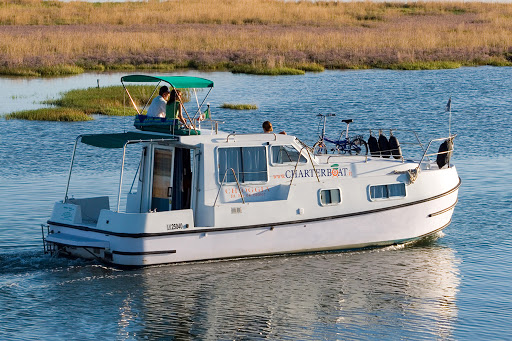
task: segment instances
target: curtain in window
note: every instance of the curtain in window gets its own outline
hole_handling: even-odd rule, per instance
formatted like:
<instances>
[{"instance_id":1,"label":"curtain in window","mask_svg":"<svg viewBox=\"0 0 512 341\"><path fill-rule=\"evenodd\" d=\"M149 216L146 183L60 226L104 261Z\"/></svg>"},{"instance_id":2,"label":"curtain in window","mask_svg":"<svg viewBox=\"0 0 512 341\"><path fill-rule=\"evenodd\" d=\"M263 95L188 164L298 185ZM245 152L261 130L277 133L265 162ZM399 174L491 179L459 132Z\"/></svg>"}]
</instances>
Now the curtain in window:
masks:
<instances>
[{"instance_id":1,"label":"curtain in window","mask_svg":"<svg viewBox=\"0 0 512 341\"><path fill-rule=\"evenodd\" d=\"M405 184L401 183L402 184L396 184L388 185L389 195L389 197L405 197Z\"/></svg>"},{"instance_id":2,"label":"curtain in window","mask_svg":"<svg viewBox=\"0 0 512 341\"><path fill-rule=\"evenodd\" d=\"M233 172L229 169L232 168L235 172L236 176L239 181L241 181L240 177L240 173L242 169L241 148L219 148L218 152L219 160L219 182L222 182L226 173L226 178L225 182L235 182L235 177L234 179Z\"/></svg>"},{"instance_id":3,"label":"curtain in window","mask_svg":"<svg viewBox=\"0 0 512 341\"><path fill-rule=\"evenodd\" d=\"M252 181L267 181L267 164L266 151L265 147L243 147L239 148L219 148L218 152L219 160L219 181L222 182L225 173L227 173L225 182L236 182L233 173L230 169L231 168L235 171L237 179L241 183Z\"/></svg>"},{"instance_id":4,"label":"curtain in window","mask_svg":"<svg viewBox=\"0 0 512 341\"><path fill-rule=\"evenodd\" d=\"M265 147L243 147L242 150L242 157L243 173L242 182L255 181L267 181L266 162L266 158Z\"/></svg>"}]
</instances>

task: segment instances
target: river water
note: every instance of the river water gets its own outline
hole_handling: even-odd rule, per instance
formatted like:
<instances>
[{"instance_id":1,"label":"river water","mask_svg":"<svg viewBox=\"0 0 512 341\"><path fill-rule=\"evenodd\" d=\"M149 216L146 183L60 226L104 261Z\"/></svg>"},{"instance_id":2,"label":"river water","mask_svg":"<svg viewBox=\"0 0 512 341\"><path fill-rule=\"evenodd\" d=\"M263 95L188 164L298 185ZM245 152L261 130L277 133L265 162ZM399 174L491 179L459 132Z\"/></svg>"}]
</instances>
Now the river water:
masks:
<instances>
[{"instance_id":1,"label":"river water","mask_svg":"<svg viewBox=\"0 0 512 341\"><path fill-rule=\"evenodd\" d=\"M344 126L340 119L354 118L353 129L389 127L416 130L423 142L448 135L448 113L444 111L448 97L452 98L452 132L457 133L454 162L462 179L459 201L450 226L436 237L412 246L396 246L366 251L274 257L160 266L128 271L108 267L92 262L54 258L43 254L39 224L47 222L54 201L63 199L74 137L82 133L122 131L131 128L132 117L97 117L94 121L77 123L0 120L0 340L116 339L121 340L160 339L256 340L339 339L447 339L512 339L512 243L511 238L512 188L512 68L479 67L432 71L390 71L386 70L332 71L295 76L266 77L225 73L183 73L212 79L216 85L209 98L214 118L225 120L224 131L260 132L262 120L271 120L276 130L285 130L310 143L317 139L318 113L337 113L328 124L332 135ZM42 107L41 100L57 97L62 90L97 86L117 85L122 74L86 74L67 78L49 79L0 78L0 116L13 111ZM74 179L72 190L84 195L106 189L114 198L121 155L83 148L81 161L76 170L82 177ZM223 103L247 103L259 105L255 111L231 111L218 108Z\"/></svg>"}]
</instances>

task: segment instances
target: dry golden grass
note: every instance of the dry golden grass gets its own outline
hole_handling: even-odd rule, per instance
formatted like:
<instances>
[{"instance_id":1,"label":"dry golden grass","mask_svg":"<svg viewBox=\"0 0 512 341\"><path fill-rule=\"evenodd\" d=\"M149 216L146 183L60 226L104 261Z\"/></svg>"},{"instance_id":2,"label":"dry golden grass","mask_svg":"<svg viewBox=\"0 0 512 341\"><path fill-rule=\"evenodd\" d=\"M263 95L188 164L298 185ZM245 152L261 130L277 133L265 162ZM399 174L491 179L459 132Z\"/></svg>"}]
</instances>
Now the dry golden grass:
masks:
<instances>
[{"instance_id":1,"label":"dry golden grass","mask_svg":"<svg viewBox=\"0 0 512 341\"><path fill-rule=\"evenodd\" d=\"M465 65L481 64L508 65L512 60L512 4L447 2L389 3L354 2L345 3L327 2L260 0L177 0L165 2L110 3L62 2L27 0L8 1L0 0L0 69L27 68L62 65L78 65L85 68L132 68L153 65L163 69L178 67L213 68L232 68L238 65L262 66L276 68L312 63L334 68L355 67L387 67L399 65L439 65L443 62L455 62Z\"/></svg>"}]
</instances>

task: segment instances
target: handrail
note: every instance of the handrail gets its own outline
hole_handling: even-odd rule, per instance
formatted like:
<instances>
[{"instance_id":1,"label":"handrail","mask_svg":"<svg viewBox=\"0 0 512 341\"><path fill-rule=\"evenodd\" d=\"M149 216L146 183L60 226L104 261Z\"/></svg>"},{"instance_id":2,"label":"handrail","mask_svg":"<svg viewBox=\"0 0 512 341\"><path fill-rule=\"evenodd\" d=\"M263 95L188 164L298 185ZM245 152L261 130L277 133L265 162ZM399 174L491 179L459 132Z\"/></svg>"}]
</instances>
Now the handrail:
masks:
<instances>
[{"instance_id":1,"label":"handrail","mask_svg":"<svg viewBox=\"0 0 512 341\"><path fill-rule=\"evenodd\" d=\"M233 168L230 168L226 169L223 179L220 186L213 206L215 206L219 195L222 188L227 175L228 170L231 170L233 173L235 180L237 184L238 188L243 204L245 204L245 200L238 180L236 176L235 172Z\"/></svg>"},{"instance_id":2,"label":"handrail","mask_svg":"<svg viewBox=\"0 0 512 341\"><path fill-rule=\"evenodd\" d=\"M305 149L306 149L309 158L316 176L319 183L320 181L317 172L317 171L312 160L311 155L309 151L309 147L306 145L304 145L299 152L299 156L298 158L292 174L292 177L290 181L290 185L288 186L291 186L295 176L297 167L300 160L300 156L302 156L302 150Z\"/></svg>"},{"instance_id":3,"label":"handrail","mask_svg":"<svg viewBox=\"0 0 512 341\"><path fill-rule=\"evenodd\" d=\"M277 134L275 133L250 133L246 134L237 134L242 136L257 135L269 135L273 134L274 136L274 141L277 141ZM227 142L229 142L229 137L238 135L235 133L231 133L227 136L226 141Z\"/></svg>"}]
</instances>

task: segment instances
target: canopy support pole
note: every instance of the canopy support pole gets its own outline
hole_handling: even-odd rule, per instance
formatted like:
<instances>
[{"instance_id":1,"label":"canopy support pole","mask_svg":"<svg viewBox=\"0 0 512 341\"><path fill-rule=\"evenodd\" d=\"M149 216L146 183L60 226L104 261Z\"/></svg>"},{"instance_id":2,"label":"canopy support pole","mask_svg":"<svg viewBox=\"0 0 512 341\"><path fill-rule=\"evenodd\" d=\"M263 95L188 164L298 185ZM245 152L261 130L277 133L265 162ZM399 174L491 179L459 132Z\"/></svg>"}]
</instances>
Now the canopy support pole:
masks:
<instances>
[{"instance_id":1,"label":"canopy support pole","mask_svg":"<svg viewBox=\"0 0 512 341\"><path fill-rule=\"evenodd\" d=\"M124 170L125 157L126 151L126 147L129 142L126 142L123 148L122 164L121 168L119 185L118 196L117 204L117 208L116 212L119 213L120 205L121 192L122 186L122 182Z\"/></svg>"},{"instance_id":2,"label":"canopy support pole","mask_svg":"<svg viewBox=\"0 0 512 341\"><path fill-rule=\"evenodd\" d=\"M76 138L75 142L72 155L71 162L70 166L69 171L66 189L65 195L63 203L66 203L68 198L68 193L70 182L71 175L74 162L75 155L78 141L80 140L82 136L80 135Z\"/></svg>"},{"instance_id":3,"label":"canopy support pole","mask_svg":"<svg viewBox=\"0 0 512 341\"><path fill-rule=\"evenodd\" d=\"M182 98L179 92L176 92L177 95L180 102L180 104L185 112L189 121L192 126L193 130L197 133L196 127L195 126L186 109L184 105L183 104ZM176 90L175 87L174 89Z\"/></svg>"},{"instance_id":4,"label":"canopy support pole","mask_svg":"<svg viewBox=\"0 0 512 341\"><path fill-rule=\"evenodd\" d=\"M213 88L210 88L204 99L202 101L198 108L198 109L195 115L194 116L194 120L198 113L201 114L201 110L202 106L205 102Z\"/></svg>"},{"instance_id":5,"label":"canopy support pole","mask_svg":"<svg viewBox=\"0 0 512 341\"><path fill-rule=\"evenodd\" d=\"M124 90L125 88L125 91L128 95L130 99L132 104L139 115L140 115L140 113L134 101L126 87L122 81L121 80Z\"/></svg>"}]
</instances>

